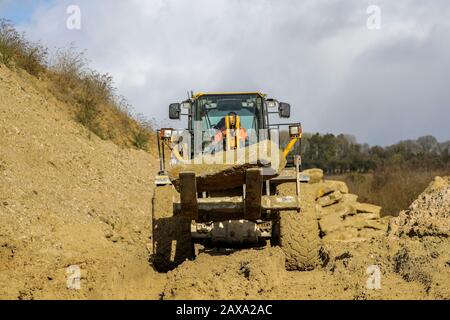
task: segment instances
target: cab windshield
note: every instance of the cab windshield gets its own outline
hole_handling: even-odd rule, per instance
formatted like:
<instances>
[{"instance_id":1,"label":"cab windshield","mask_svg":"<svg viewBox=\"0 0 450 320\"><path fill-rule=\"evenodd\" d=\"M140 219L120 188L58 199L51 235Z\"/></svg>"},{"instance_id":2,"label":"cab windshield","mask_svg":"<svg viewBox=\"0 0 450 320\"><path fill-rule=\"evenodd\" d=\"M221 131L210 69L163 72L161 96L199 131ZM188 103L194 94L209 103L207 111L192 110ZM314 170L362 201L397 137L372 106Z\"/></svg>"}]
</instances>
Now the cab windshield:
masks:
<instances>
[{"instance_id":1,"label":"cab windshield","mask_svg":"<svg viewBox=\"0 0 450 320\"><path fill-rule=\"evenodd\" d=\"M240 127L247 129L257 129L259 119L258 114L261 114L262 106L262 100L260 96L255 94L244 94L240 95L208 95L200 97L197 101L195 121L201 121L203 131L211 129L216 129L220 130L223 125L225 117L230 114L234 114L238 116L240 121Z\"/></svg>"}]
</instances>

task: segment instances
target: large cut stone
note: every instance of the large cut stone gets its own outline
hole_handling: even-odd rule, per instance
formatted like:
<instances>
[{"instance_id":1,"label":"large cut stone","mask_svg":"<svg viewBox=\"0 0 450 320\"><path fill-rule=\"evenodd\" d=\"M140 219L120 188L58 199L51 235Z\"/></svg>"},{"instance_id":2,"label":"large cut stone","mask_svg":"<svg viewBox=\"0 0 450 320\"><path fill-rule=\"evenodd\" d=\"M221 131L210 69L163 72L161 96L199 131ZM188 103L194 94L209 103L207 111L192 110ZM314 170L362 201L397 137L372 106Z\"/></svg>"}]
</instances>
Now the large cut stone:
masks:
<instances>
[{"instance_id":1,"label":"large cut stone","mask_svg":"<svg viewBox=\"0 0 450 320\"><path fill-rule=\"evenodd\" d=\"M380 219L380 214L374 213L358 213L357 216L360 217L361 217L367 220L375 220Z\"/></svg>"},{"instance_id":2,"label":"large cut stone","mask_svg":"<svg viewBox=\"0 0 450 320\"><path fill-rule=\"evenodd\" d=\"M335 191L338 191L343 194L347 194L349 191L347 186L345 182L339 181L327 180L322 183L317 192L316 197L317 198L323 197L323 196L331 193Z\"/></svg>"},{"instance_id":3,"label":"large cut stone","mask_svg":"<svg viewBox=\"0 0 450 320\"><path fill-rule=\"evenodd\" d=\"M330 215L323 216L319 221L319 225L321 230L324 234L328 234L342 227L343 227L342 219L339 215L329 214Z\"/></svg>"},{"instance_id":4,"label":"large cut stone","mask_svg":"<svg viewBox=\"0 0 450 320\"><path fill-rule=\"evenodd\" d=\"M355 207L358 213L374 213L379 215L381 211L381 208L382 207L371 204L365 203L357 203L356 202Z\"/></svg>"},{"instance_id":5,"label":"large cut stone","mask_svg":"<svg viewBox=\"0 0 450 320\"><path fill-rule=\"evenodd\" d=\"M342 217L344 217L348 215L352 215L356 214L356 210L354 207L353 203L349 203L341 201L337 203L330 206L326 207L320 209L320 214L321 216L325 216L330 214L335 215Z\"/></svg>"},{"instance_id":6,"label":"large cut stone","mask_svg":"<svg viewBox=\"0 0 450 320\"><path fill-rule=\"evenodd\" d=\"M381 230L385 231L387 228L387 224L381 222L377 220L367 219L366 217L358 215L354 215L356 216L349 216L345 218L344 222L344 226L349 227L351 227L359 229L368 228L377 230Z\"/></svg>"},{"instance_id":7,"label":"large cut stone","mask_svg":"<svg viewBox=\"0 0 450 320\"><path fill-rule=\"evenodd\" d=\"M351 194L343 194L343 196L341 200L341 202L350 203L355 204L357 202L358 196L359 195Z\"/></svg>"},{"instance_id":8,"label":"large cut stone","mask_svg":"<svg viewBox=\"0 0 450 320\"><path fill-rule=\"evenodd\" d=\"M309 169L302 171L302 174L310 177L309 183L317 183L321 181L322 181L323 175L323 171L324 170L315 168L316 169Z\"/></svg>"},{"instance_id":9,"label":"large cut stone","mask_svg":"<svg viewBox=\"0 0 450 320\"><path fill-rule=\"evenodd\" d=\"M335 191L331 193L318 199L317 198L317 202L320 206L324 207L329 206L338 202L342 197L342 193L339 191Z\"/></svg>"},{"instance_id":10,"label":"large cut stone","mask_svg":"<svg viewBox=\"0 0 450 320\"><path fill-rule=\"evenodd\" d=\"M245 183L246 170L250 168L258 167L262 168L263 180L269 179L279 175L286 165L286 160L283 156L282 150L270 140L266 140L244 148L234 150L219 152L212 154L204 155L174 166L167 172L172 183L179 192L180 187L179 174L184 171L190 171L195 173L196 177L198 191L214 191L231 189L241 186Z\"/></svg>"},{"instance_id":11,"label":"large cut stone","mask_svg":"<svg viewBox=\"0 0 450 320\"><path fill-rule=\"evenodd\" d=\"M370 229L380 230L384 232L387 232L388 227L388 223L382 220L367 220L366 223L366 228L372 228Z\"/></svg>"}]
</instances>

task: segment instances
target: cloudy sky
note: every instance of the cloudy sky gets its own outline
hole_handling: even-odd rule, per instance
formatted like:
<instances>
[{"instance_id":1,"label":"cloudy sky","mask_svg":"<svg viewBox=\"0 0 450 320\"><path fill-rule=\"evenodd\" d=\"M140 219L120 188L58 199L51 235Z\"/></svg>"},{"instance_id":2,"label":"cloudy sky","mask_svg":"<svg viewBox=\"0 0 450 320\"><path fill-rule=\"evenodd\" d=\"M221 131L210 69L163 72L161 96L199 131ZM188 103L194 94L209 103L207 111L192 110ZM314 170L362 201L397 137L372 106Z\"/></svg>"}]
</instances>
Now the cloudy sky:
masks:
<instances>
[{"instance_id":1,"label":"cloudy sky","mask_svg":"<svg viewBox=\"0 0 450 320\"><path fill-rule=\"evenodd\" d=\"M347 0L343 1L321 0L292 1L284 0L167 0L126 1L104 0L60 1L0 0L0 16L12 19L32 40L40 40L51 48L66 46L72 42L80 49L86 49L93 68L113 75L118 89L132 104L136 111L168 124L168 103L185 100L187 90L202 91L262 91L282 101L290 102L293 108L292 120L301 121L307 132L353 133L360 142L385 145L431 133L441 140L450 140L450 2L446 0L425 1L421 0ZM81 28L74 30L67 29L68 5L77 5L81 11ZM381 24L379 30L366 27L374 11L366 12L371 4L380 7Z\"/></svg>"}]
</instances>

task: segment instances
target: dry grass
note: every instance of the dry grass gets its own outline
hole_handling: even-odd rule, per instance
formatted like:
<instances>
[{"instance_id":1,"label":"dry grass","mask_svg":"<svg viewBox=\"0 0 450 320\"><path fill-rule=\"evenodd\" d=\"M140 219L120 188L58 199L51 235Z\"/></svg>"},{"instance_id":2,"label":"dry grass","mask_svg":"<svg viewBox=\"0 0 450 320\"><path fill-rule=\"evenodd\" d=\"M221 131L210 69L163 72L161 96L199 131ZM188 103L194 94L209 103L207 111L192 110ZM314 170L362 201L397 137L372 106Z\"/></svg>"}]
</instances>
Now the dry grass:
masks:
<instances>
[{"instance_id":1,"label":"dry grass","mask_svg":"<svg viewBox=\"0 0 450 320\"><path fill-rule=\"evenodd\" d=\"M351 173L344 175L335 175L327 177L330 179L340 180L345 181L348 185L350 192L359 195L359 202L366 202L376 204L382 206L382 215L392 215L396 216L400 211L406 209L428 185L434 177L450 175L450 169L436 169L432 170L420 169L413 169L385 168L382 170L377 170L373 173L362 174L358 173Z\"/></svg>"},{"instance_id":2,"label":"dry grass","mask_svg":"<svg viewBox=\"0 0 450 320\"><path fill-rule=\"evenodd\" d=\"M0 62L11 68L21 68L36 77L41 77L48 81L51 92L60 100L72 107L70 111L76 120L102 139L111 140L118 145L124 147L134 147L150 151L150 146L149 142L153 132L151 123L142 116L134 116L131 111L131 107L122 96L117 95L112 78L109 74L102 74L88 68L84 52L79 52L72 46L57 51L52 61L47 61L47 48L42 45L27 41L23 34L19 33L9 21L0 19Z\"/></svg>"},{"instance_id":3,"label":"dry grass","mask_svg":"<svg viewBox=\"0 0 450 320\"><path fill-rule=\"evenodd\" d=\"M92 132L101 138L107 140L111 140L120 146L135 147L140 149L149 150L149 140L152 135L152 127L149 121L140 115L132 116L131 107L123 97L116 94L116 90L114 86L112 77L108 74L102 74L88 68L86 59L83 52L79 52L72 46L65 49L58 50L53 61L50 66L51 89L55 96L71 105L75 105L75 118Z\"/></svg>"},{"instance_id":4,"label":"dry grass","mask_svg":"<svg viewBox=\"0 0 450 320\"><path fill-rule=\"evenodd\" d=\"M5 20L0 20L0 62L9 67L14 65L25 70L30 74L37 77L46 71L46 64L45 62L47 58L48 52L46 47L39 43L33 43L25 39L24 35L19 33L9 21Z\"/></svg>"}]
</instances>

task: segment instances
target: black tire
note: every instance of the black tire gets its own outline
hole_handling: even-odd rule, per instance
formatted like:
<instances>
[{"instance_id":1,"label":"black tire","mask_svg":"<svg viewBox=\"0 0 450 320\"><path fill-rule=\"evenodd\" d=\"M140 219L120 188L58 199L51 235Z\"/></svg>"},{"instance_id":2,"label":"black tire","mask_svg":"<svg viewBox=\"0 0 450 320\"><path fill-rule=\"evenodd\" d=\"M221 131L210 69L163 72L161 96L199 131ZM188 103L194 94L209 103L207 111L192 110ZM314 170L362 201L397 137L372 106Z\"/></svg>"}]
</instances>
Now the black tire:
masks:
<instances>
[{"instance_id":1,"label":"black tire","mask_svg":"<svg viewBox=\"0 0 450 320\"><path fill-rule=\"evenodd\" d=\"M173 217L173 202L174 198L179 196L172 185L155 187L152 203L152 227L153 253L152 262L155 269L159 272L166 272L175 268L187 259L192 259L194 251L191 239L190 220L185 217Z\"/></svg>"},{"instance_id":2,"label":"black tire","mask_svg":"<svg viewBox=\"0 0 450 320\"><path fill-rule=\"evenodd\" d=\"M322 244L316 208L309 207L300 212L294 211L285 211L280 213L279 220L279 244L284 252L286 257L286 269L290 271L295 270L305 271L314 269L321 264L321 254ZM293 188L286 188L284 185L283 191L279 193L287 196L287 193L295 194L295 184Z\"/></svg>"},{"instance_id":3,"label":"black tire","mask_svg":"<svg viewBox=\"0 0 450 320\"><path fill-rule=\"evenodd\" d=\"M313 269L320 265L321 240L319 234L319 229L316 215L314 211L301 212L290 211L280 213L280 236L279 243L286 256L286 261L285 265L287 270L299 270L304 271Z\"/></svg>"}]
</instances>

